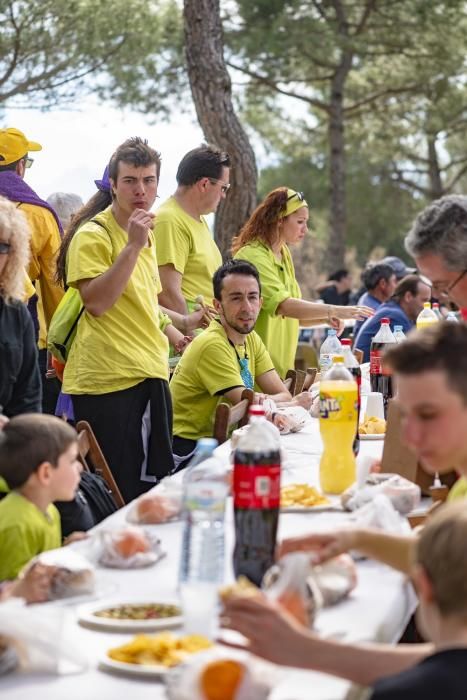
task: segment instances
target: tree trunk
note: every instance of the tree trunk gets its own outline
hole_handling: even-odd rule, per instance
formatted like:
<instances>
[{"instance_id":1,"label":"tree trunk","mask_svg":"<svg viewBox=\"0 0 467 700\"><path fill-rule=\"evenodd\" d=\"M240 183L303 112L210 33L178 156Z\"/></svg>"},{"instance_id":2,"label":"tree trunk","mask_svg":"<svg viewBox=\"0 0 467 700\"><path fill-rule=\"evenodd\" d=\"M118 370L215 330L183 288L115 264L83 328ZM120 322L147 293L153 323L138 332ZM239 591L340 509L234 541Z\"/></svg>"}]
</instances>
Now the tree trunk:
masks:
<instances>
[{"instance_id":1,"label":"tree trunk","mask_svg":"<svg viewBox=\"0 0 467 700\"><path fill-rule=\"evenodd\" d=\"M428 150L428 160L429 164L428 169L429 182L430 198L434 200L442 197L445 193L442 180L441 172L436 145L436 138L431 136L427 136Z\"/></svg>"},{"instance_id":2,"label":"tree trunk","mask_svg":"<svg viewBox=\"0 0 467 700\"><path fill-rule=\"evenodd\" d=\"M344 266L347 222L346 215L346 164L344 130L343 99L343 85L346 77L338 72L332 81L328 129L330 156L330 208L328 245L325 263L326 270L330 273Z\"/></svg>"},{"instance_id":3,"label":"tree trunk","mask_svg":"<svg viewBox=\"0 0 467 700\"><path fill-rule=\"evenodd\" d=\"M234 111L232 100L231 80L225 65L223 54L223 39L219 0L184 0L184 25L187 66L192 95L200 125L207 140L228 152L231 158L230 190L226 198L220 203L215 220L215 238L224 257L228 257L232 237L238 233L242 225L251 214L256 205L257 171L254 153L247 136Z\"/></svg>"}]
</instances>

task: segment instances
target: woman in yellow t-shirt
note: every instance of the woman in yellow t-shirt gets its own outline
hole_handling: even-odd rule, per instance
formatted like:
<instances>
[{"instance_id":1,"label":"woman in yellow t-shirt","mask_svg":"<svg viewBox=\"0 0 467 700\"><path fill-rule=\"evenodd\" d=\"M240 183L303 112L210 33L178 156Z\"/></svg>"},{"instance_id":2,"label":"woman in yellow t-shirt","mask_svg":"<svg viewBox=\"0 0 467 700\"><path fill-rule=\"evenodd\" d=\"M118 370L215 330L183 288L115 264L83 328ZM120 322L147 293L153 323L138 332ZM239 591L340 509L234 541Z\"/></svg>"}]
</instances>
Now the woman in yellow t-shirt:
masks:
<instances>
[{"instance_id":1,"label":"woman in yellow t-shirt","mask_svg":"<svg viewBox=\"0 0 467 700\"><path fill-rule=\"evenodd\" d=\"M247 260L255 265L259 272L262 290L263 304L255 328L262 339L280 376L284 378L288 369L293 368L298 339L299 325L310 325L321 322L327 322L338 329L342 319L364 319L374 313L370 308L362 306L337 306L312 302L303 300L296 278L289 246L300 244L307 232L309 209L302 193L282 187L271 191L253 213L233 242L232 251L234 257Z\"/></svg>"}]
</instances>

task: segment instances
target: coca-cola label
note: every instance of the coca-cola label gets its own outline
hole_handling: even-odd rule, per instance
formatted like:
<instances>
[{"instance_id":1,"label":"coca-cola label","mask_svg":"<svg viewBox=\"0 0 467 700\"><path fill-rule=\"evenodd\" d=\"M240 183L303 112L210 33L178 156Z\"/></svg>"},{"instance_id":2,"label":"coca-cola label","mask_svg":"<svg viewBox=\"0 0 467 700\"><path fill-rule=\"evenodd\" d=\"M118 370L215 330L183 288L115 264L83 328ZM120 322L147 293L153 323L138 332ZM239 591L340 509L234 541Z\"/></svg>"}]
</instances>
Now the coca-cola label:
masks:
<instances>
[{"instance_id":1,"label":"coca-cola label","mask_svg":"<svg viewBox=\"0 0 467 700\"><path fill-rule=\"evenodd\" d=\"M234 464L234 480L233 484L234 500L234 506L245 509L265 509L278 508L280 505L280 465L278 464L248 466L243 464Z\"/></svg>"},{"instance_id":2,"label":"coca-cola label","mask_svg":"<svg viewBox=\"0 0 467 700\"><path fill-rule=\"evenodd\" d=\"M370 374L376 374L390 376L391 372L387 366L385 366L382 360L382 354L380 350L370 350Z\"/></svg>"}]
</instances>

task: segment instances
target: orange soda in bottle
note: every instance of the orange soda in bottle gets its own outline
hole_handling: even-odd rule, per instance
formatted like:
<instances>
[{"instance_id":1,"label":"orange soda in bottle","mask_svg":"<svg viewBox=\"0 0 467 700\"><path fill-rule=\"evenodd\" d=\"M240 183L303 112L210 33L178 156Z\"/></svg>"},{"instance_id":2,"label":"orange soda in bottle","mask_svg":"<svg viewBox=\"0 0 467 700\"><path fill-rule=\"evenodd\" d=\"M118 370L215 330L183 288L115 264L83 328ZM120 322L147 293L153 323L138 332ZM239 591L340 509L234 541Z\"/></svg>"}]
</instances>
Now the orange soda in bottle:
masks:
<instances>
[{"instance_id":1,"label":"orange soda in bottle","mask_svg":"<svg viewBox=\"0 0 467 700\"><path fill-rule=\"evenodd\" d=\"M357 424L358 386L350 371L344 367L344 357L340 355L334 355L332 368L325 374L320 383L320 431L323 443L323 452L320 463L320 482L322 491L333 494L340 494L356 481L356 464L353 452L353 444Z\"/></svg>"}]
</instances>

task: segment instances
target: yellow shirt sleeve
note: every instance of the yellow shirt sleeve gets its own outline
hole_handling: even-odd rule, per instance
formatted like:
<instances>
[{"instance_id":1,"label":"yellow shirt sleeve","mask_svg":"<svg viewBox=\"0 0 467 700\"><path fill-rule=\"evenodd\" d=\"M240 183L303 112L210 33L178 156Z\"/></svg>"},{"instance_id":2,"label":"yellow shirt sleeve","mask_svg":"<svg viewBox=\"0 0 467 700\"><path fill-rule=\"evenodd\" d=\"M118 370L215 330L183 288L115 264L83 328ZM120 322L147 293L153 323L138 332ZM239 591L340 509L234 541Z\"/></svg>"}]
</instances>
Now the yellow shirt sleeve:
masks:
<instances>
[{"instance_id":1,"label":"yellow shirt sleeve","mask_svg":"<svg viewBox=\"0 0 467 700\"><path fill-rule=\"evenodd\" d=\"M108 270L112 264L112 255L113 249L109 234L100 226L92 223L88 223L78 230L73 238L68 252L67 265L67 282L69 286L77 287L78 282L85 279L92 279L99 276Z\"/></svg>"},{"instance_id":2,"label":"yellow shirt sleeve","mask_svg":"<svg viewBox=\"0 0 467 700\"><path fill-rule=\"evenodd\" d=\"M191 245L190 237L187 232L174 217L160 215L156 219L155 227L157 260L159 267L168 264L172 264L177 271L183 275L189 257Z\"/></svg>"},{"instance_id":3,"label":"yellow shirt sleeve","mask_svg":"<svg viewBox=\"0 0 467 700\"><path fill-rule=\"evenodd\" d=\"M172 324L172 319L166 314L162 312L160 308L159 309L159 323L160 329L163 333L167 327L168 326Z\"/></svg>"},{"instance_id":4,"label":"yellow shirt sleeve","mask_svg":"<svg viewBox=\"0 0 467 700\"><path fill-rule=\"evenodd\" d=\"M32 282L39 281L45 324L47 328L54 312L64 294L64 290L54 282L56 267L56 258L61 242L60 233L55 219L52 213L43 207L35 205L21 204L19 208L26 216L31 232L30 244L31 252L31 258L28 269L28 273Z\"/></svg>"}]
</instances>

